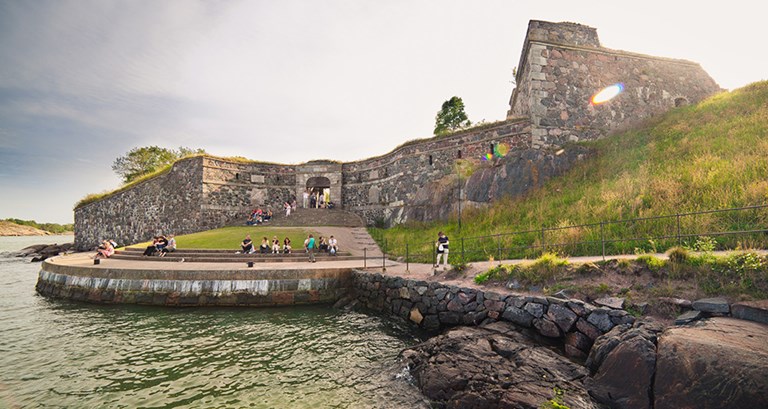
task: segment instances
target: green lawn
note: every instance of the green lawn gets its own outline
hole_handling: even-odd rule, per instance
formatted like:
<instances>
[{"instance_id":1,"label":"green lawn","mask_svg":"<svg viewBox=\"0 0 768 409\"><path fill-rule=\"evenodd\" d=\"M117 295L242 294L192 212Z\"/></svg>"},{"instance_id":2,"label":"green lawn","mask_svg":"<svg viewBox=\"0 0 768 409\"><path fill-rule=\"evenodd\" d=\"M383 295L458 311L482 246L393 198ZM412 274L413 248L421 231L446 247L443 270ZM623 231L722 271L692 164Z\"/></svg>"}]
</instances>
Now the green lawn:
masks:
<instances>
[{"instance_id":1,"label":"green lawn","mask_svg":"<svg viewBox=\"0 0 768 409\"><path fill-rule=\"evenodd\" d=\"M177 246L180 249L226 249L239 250L241 241L244 239L245 235L250 234L255 246L260 245L262 238L266 236L271 243L273 236L277 236L282 246L283 239L287 236L291 239L293 248L298 249L302 247L305 239L310 233L318 237L317 232L298 228L286 228L263 226L232 226L196 233L176 236ZM149 245L149 242L132 245L132 247L140 247Z\"/></svg>"}]
</instances>

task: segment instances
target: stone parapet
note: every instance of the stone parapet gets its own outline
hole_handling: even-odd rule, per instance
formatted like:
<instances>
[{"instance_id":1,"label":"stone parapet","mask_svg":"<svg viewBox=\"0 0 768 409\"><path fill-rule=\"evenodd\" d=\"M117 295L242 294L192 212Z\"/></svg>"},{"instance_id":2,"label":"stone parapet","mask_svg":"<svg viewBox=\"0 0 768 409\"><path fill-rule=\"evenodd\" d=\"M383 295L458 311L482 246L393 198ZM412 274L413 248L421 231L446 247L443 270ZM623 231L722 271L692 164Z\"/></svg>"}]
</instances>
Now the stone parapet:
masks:
<instances>
[{"instance_id":1,"label":"stone parapet","mask_svg":"<svg viewBox=\"0 0 768 409\"><path fill-rule=\"evenodd\" d=\"M284 306L304 304L332 304L349 291L351 269L338 268L269 270L236 269L228 270L145 270L72 266L45 262L39 274L36 290L41 295L78 301L106 304L133 304L175 306Z\"/></svg>"}]
</instances>

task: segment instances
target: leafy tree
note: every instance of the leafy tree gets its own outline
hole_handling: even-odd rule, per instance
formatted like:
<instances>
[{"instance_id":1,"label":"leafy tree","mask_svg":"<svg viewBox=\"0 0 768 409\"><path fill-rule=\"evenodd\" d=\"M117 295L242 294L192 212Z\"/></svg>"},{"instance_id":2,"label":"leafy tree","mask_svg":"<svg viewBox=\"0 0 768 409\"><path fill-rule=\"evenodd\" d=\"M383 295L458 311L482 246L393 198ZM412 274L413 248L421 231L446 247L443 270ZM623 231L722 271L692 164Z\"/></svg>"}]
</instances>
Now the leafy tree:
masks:
<instances>
[{"instance_id":1,"label":"leafy tree","mask_svg":"<svg viewBox=\"0 0 768 409\"><path fill-rule=\"evenodd\" d=\"M134 148L125 155L117 158L112 165L112 169L123 179L124 183L128 183L142 176L153 172L158 169L171 164L177 160L192 155L205 153L204 149L198 149L194 150L186 147L181 147L177 150L163 148L155 146Z\"/></svg>"},{"instance_id":2,"label":"leafy tree","mask_svg":"<svg viewBox=\"0 0 768 409\"><path fill-rule=\"evenodd\" d=\"M451 99L444 102L441 109L436 116L436 122L434 132L435 135L441 135L461 128L470 126L471 124L464 110L464 104L461 98L454 95Z\"/></svg>"}]
</instances>

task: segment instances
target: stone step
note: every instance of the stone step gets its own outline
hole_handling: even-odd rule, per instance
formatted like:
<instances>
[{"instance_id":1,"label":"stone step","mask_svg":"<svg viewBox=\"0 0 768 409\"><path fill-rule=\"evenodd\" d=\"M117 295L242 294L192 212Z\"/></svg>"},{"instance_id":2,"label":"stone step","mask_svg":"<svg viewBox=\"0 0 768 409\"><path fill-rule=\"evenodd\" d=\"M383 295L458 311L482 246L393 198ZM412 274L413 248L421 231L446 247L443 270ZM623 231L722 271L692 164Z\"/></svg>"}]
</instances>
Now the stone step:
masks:
<instances>
[{"instance_id":1,"label":"stone step","mask_svg":"<svg viewBox=\"0 0 768 409\"><path fill-rule=\"evenodd\" d=\"M120 260L147 261L176 262L193 262L216 263L246 263L250 261L257 263L265 263L302 262L308 259L307 253L295 253L297 256L289 255L274 255L274 257L265 257L252 254L236 254L204 257L198 256L182 256L171 253L164 257L155 256L145 257L140 255L120 254L117 253L110 258ZM316 254L316 261L338 261L363 260L363 257L353 256L331 256L324 253L320 254Z\"/></svg>"},{"instance_id":2,"label":"stone step","mask_svg":"<svg viewBox=\"0 0 768 409\"><path fill-rule=\"evenodd\" d=\"M239 254L237 250L203 249L179 249L168 254L168 256L182 257L218 257ZM304 257L306 254L303 248L293 250L290 254L280 253L252 253L246 255L254 257L274 257L278 256L283 257ZM145 248L128 248L123 250L118 250L114 253L129 256L142 256ZM337 256L349 256L351 253L343 251L338 251ZM327 254L324 252L316 252L316 254Z\"/></svg>"}]
</instances>

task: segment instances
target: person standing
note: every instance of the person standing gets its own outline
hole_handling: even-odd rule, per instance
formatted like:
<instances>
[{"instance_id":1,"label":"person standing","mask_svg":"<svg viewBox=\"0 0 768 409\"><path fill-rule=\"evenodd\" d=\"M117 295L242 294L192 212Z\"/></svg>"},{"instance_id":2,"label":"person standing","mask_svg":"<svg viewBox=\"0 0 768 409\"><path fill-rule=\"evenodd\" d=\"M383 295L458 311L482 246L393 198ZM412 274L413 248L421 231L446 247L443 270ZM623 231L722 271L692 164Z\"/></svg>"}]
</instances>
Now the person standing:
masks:
<instances>
[{"instance_id":1,"label":"person standing","mask_svg":"<svg viewBox=\"0 0 768 409\"><path fill-rule=\"evenodd\" d=\"M305 247L307 252L309 256L309 262L313 262L312 263L316 262L314 250L315 250L315 240L312 234L311 233L305 241Z\"/></svg>"},{"instance_id":2,"label":"person standing","mask_svg":"<svg viewBox=\"0 0 768 409\"><path fill-rule=\"evenodd\" d=\"M292 207L291 209L291 204L287 201L285 201L284 204L284 208L286 213L286 217L289 217L291 213Z\"/></svg>"},{"instance_id":3,"label":"person standing","mask_svg":"<svg viewBox=\"0 0 768 409\"><path fill-rule=\"evenodd\" d=\"M447 236L441 230L438 234L438 239L436 243L437 249L437 257L435 267L439 267L442 256L444 263L444 268L447 268L448 261L449 247L449 241Z\"/></svg>"},{"instance_id":4,"label":"person standing","mask_svg":"<svg viewBox=\"0 0 768 409\"><path fill-rule=\"evenodd\" d=\"M309 204L309 192L306 188L305 191L303 193L303 208L308 208Z\"/></svg>"}]
</instances>

